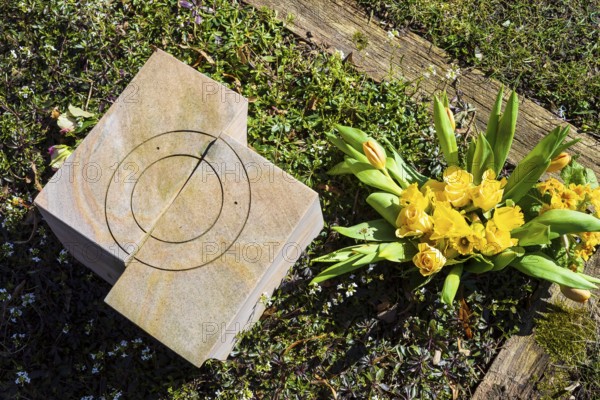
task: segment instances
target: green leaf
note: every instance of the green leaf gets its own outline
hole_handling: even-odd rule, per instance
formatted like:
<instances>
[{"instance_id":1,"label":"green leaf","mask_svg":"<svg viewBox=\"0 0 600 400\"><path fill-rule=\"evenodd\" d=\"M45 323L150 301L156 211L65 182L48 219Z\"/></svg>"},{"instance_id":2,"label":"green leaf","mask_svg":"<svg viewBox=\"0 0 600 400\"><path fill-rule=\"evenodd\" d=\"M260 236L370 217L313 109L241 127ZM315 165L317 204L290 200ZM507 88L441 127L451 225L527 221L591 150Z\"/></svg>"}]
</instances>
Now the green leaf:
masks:
<instances>
[{"instance_id":1,"label":"green leaf","mask_svg":"<svg viewBox=\"0 0 600 400\"><path fill-rule=\"evenodd\" d=\"M513 91L509 99L504 112L499 121L498 129L493 146L494 156L495 170L497 174L501 171L508 156L513 140L516 129L516 126L518 114L518 97L515 91Z\"/></svg>"},{"instance_id":2,"label":"green leaf","mask_svg":"<svg viewBox=\"0 0 600 400\"><path fill-rule=\"evenodd\" d=\"M368 163L367 157L360 151L357 150L340 138L332 134L328 133L325 135L330 142L347 155L356 160L362 162Z\"/></svg>"},{"instance_id":3,"label":"green leaf","mask_svg":"<svg viewBox=\"0 0 600 400\"><path fill-rule=\"evenodd\" d=\"M481 256L482 257L474 257L467 261L464 266L465 271L478 274L490 271L495 267L492 261L485 257Z\"/></svg>"},{"instance_id":4,"label":"green leaf","mask_svg":"<svg viewBox=\"0 0 600 400\"><path fill-rule=\"evenodd\" d=\"M428 181L429 178L421 174L417 171L401 157L399 153L395 150L391 143L385 137L383 140L392 154L395 162L394 166L398 168L397 174L398 173L402 179L403 178L410 183L418 183L419 187Z\"/></svg>"},{"instance_id":5,"label":"green leaf","mask_svg":"<svg viewBox=\"0 0 600 400\"><path fill-rule=\"evenodd\" d=\"M417 254L417 250L413 244L407 241L408 242L403 242L381 243L379 250L379 256L389 261L400 263L412 260L415 254Z\"/></svg>"},{"instance_id":6,"label":"green leaf","mask_svg":"<svg viewBox=\"0 0 600 400\"><path fill-rule=\"evenodd\" d=\"M475 154L476 144L477 140L471 140L469 143L466 155L467 168L467 172L471 173L472 174L473 159Z\"/></svg>"},{"instance_id":7,"label":"green leaf","mask_svg":"<svg viewBox=\"0 0 600 400\"><path fill-rule=\"evenodd\" d=\"M558 266L554 261L544 254L541 253L525 254L522 258L513 260L510 265L514 268L525 274L535 278L542 279L562 285L578 289L595 289L596 286L580 275L568 269Z\"/></svg>"},{"instance_id":8,"label":"green leaf","mask_svg":"<svg viewBox=\"0 0 600 400\"><path fill-rule=\"evenodd\" d=\"M453 301L458 290L460 283L461 276L463 271L463 264L458 264L453 266L446 277L442 290L441 295L441 299L443 303L450 305Z\"/></svg>"},{"instance_id":9,"label":"green leaf","mask_svg":"<svg viewBox=\"0 0 600 400\"><path fill-rule=\"evenodd\" d=\"M449 165L458 165L459 159L455 135L449 118L442 102L436 95L434 98L434 123L437 137L445 159Z\"/></svg>"},{"instance_id":10,"label":"green leaf","mask_svg":"<svg viewBox=\"0 0 600 400\"><path fill-rule=\"evenodd\" d=\"M332 175L339 175L352 174L352 170L350 168L349 163L345 160L337 164L329 170L328 169L327 174Z\"/></svg>"},{"instance_id":11,"label":"green leaf","mask_svg":"<svg viewBox=\"0 0 600 400\"><path fill-rule=\"evenodd\" d=\"M563 209L552 209L533 219L518 229L527 231L532 224L541 224L549 227L553 237L552 238L565 234L585 232L600 232L600 219L590 214L573 210Z\"/></svg>"},{"instance_id":12,"label":"green leaf","mask_svg":"<svg viewBox=\"0 0 600 400\"><path fill-rule=\"evenodd\" d=\"M366 202L378 212L387 221L394 227L396 226L396 221L400 212L401 208L399 204L398 196L388 193L376 192L371 194L367 197Z\"/></svg>"},{"instance_id":13,"label":"green leaf","mask_svg":"<svg viewBox=\"0 0 600 400\"><path fill-rule=\"evenodd\" d=\"M373 252L377 250L378 244L365 244L363 245L356 245L343 248L325 255L312 259L311 262L318 262L327 263L345 261L359 253L364 254L370 250Z\"/></svg>"},{"instance_id":14,"label":"green leaf","mask_svg":"<svg viewBox=\"0 0 600 400\"><path fill-rule=\"evenodd\" d=\"M552 235L550 227L541 223L531 221L524 225L511 231L511 237L519 239L518 246L532 246L537 245L550 244L551 240L559 236L556 235Z\"/></svg>"},{"instance_id":15,"label":"green leaf","mask_svg":"<svg viewBox=\"0 0 600 400\"><path fill-rule=\"evenodd\" d=\"M476 144L472 162L471 169L475 185L480 184L482 176L485 171L490 168L494 169L494 151L488 142L483 134L479 134Z\"/></svg>"},{"instance_id":16,"label":"green leaf","mask_svg":"<svg viewBox=\"0 0 600 400\"><path fill-rule=\"evenodd\" d=\"M338 226L331 228L334 230L347 237L348 237L360 240L371 241L394 241L399 239L395 235L395 230L394 226L389 224L385 219L379 219L361 223L350 227L342 227Z\"/></svg>"},{"instance_id":17,"label":"green leaf","mask_svg":"<svg viewBox=\"0 0 600 400\"><path fill-rule=\"evenodd\" d=\"M499 122L501 115L502 110L503 90L503 86L499 89L494 106L491 111L488 121L486 132L486 139L493 149L495 145Z\"/></svg>"},{"instance_id":18,"label":"green leaf","mask_svg":"<svg viewBox=\"0 0 600 400\"><path fill-rule=\"evenodd\" d=\"M342 261L331 266L320 273L310 282L312 283L319 283L324 281L355 270L365 265L383 260L379 257L376 252L368 255L359 254L344 261Z\"/></svg>"},{"instance_id":19,"label":"green leaf","mask_svg":"<svg viewBox=\"0 0 600 400\"><path fill-rule=\"evenodd\" d=\"M395 159L391 157L387 157L386 162L386 167L392 178L396 180L403 189L405 189L411 184L407 179L409 178L408 174L396 163Z\"/></svg>"},{"instance_id":20,"label":"green leaf","mask_svg":"<svg viewBox=\"0 0 600 400\"><path fill-rule=\"evenodd\" d=\"M369 140L371 138L366 133L361 130L354 128L337 124L336 123L335 127L340 133L344 141L357 150L362 153L363 151L363 143Z\"/></svg>"},{"instance_id":21,"label":"green leaf","mask_svg":"<svg viewBox=\"0 0 600 400\"><path fill-rule=\"evenodd\" d=\"M500 271L507 267L512 262L517 258L521 257L525 254L525 250L521 247L518 246L516 247L509 248L498 254L492 258L492 262L494 266L492 271Z\"/></svg>"},{"instance_id":22,"label":"green leaf","mask_svg":"<svg viewBox=\"0 0 600 400\"><path fill-rule=\"evenodd\" d=\"M355 176L362 182L370 186L398 195L402 194L402 188L396 184L393 180L385 175L382 171L378 170L368 163L358 162L348 159L349 166Z\"/></svg>"},{"instance_id":23,"label":"green leaf","mask_svg":"<svg viewBox=\"0 0 600 400\"><path fill-rule=\"evenodd\" d=\"M511 199L517 204L521 198L526 195L533 185L535 185L546 170L550 163L550 159L541 156L537 156L526 160L524 158L509 177L506 185L504 189L503 200Z\"/></svg>"},{"instance_id":24,"label":"green leaf","mask_svg":"<svg viewBox=\"0 0 600 400\"><path fill-rule=\"evenodd\" d=\"M68 107L68 112L74 117L90 118L94 116L94 114L83 110L80 108L70 105Z\"/></svg>"},{"instance_id":25,"label":"green leaf","mask_svg":"<svg viewBox=\"0 0 600 400\"><path fill-rule=\"evenodd\" d=\"M570 163L561 170L561 177L566 185L572 183L576 185L584 185L589 184L592 189L598 188L598 183L594 171L588 168L583 167L583 166L574 160L573 159Z\"/></svg>"}]
</instances>

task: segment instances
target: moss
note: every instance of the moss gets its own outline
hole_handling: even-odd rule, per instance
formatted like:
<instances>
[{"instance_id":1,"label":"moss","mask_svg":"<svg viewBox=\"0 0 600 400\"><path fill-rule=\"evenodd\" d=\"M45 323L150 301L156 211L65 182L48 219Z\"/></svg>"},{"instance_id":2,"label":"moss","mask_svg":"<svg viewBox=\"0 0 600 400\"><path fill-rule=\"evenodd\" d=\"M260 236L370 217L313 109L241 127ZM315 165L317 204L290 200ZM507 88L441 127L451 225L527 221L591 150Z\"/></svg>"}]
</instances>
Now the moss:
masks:
<instances>
[{"instance_id":1,"label":"moss","mask_svg":"<svg viewBox=\"0 0 600 400\"><path fill-rule=\"evenodd\" d=\"M366 35L359 31L357 31L352 35L352 40L358 50L361 51L365 49L368 45L368 39Z\"/></svg>"},{"instance_id":2,"label":"moss","mask_svg":"<svg viewBox=\"0 0 600 400\"><path fill-rule=\"evenodd\" d=\"M595 337L595 324L589 313L585 308L577 309L572 308L562 302L554 304L550 307L549 312L536 320L535 338L536 342L548 353L553 362L563 364L567 366L575 366L585 360L587 352L587 346Z\"/></svg>"}]
</instances>

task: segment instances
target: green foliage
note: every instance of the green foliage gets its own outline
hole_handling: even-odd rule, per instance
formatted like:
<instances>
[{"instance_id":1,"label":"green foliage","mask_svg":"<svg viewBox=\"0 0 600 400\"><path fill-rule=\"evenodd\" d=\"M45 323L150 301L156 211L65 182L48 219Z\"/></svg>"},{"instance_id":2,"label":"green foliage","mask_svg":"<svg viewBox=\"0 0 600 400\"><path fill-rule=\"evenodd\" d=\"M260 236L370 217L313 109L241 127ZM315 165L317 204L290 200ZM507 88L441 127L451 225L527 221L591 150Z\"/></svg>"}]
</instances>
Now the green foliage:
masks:
<instances>
[{"instance_id":1,"label":"green foliage","mask_svg":"<svg viewBox=\"0 0 600 400\"><path fill-rule=\"evenodd\" d=\"M600 32L597 27L598 21L598 3L581 0L545 0L533 2L492 0L484 2L474 0L458 1L416 0L401 1L377 0L358 0L362 5L390 24L390 29L410 28L446 50L463 64L476 67L530 98L537 99L547 108L570 121L583 130L592 133L600 131L600 119L597 114L600 107L600 76L597 72L600 64Z\"/></svg>"}]
</instances>

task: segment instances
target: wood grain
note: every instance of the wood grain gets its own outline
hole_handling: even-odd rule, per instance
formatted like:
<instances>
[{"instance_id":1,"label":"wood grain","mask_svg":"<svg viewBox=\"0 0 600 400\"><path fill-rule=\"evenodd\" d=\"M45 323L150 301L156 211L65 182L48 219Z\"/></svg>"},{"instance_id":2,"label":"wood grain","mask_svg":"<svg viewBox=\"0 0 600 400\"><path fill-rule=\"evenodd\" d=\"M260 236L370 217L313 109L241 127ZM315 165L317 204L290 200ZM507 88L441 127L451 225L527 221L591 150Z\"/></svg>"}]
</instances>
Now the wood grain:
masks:
<instances>
[{"instance_id":1,"label":"wood grain","mask_svg":"<svg viewBox=\"0 0 600 400\"><path fill-rule=\"evenodd\" d=\"M275 10L287 28L302 38L326 46L331 53L339 49L346 55L352 54L352 63L375 80L402 79L416 83L422 96L429 97L434 93L445 88L453 97L458 91L462 99L476 107L476 124L482 131L485 127L497 93L501 85L498 81L487 78L482 72L475 69L464 71L455 85L450 85L444 74L450 69L448 54L412 32L402 32L400 37L391 39L375 18L370 18L353 0L293 0L284 2L279 0L244 0L256 8L265 7ZM576 129L542 107L521 96L520 110L515 141L508 160L514 165L525 156L541 138L558 125L569 125L571 129L570 138L578 138L582 141L571 149L581 155L580 162L600 174L600 166L596 151L600 150L600 143L590 136L578 133ZM438 74L424 77L430 66L434 67ZM356 47L359 41L367 45L360 50Z\"/></svg>"}]
</instances>

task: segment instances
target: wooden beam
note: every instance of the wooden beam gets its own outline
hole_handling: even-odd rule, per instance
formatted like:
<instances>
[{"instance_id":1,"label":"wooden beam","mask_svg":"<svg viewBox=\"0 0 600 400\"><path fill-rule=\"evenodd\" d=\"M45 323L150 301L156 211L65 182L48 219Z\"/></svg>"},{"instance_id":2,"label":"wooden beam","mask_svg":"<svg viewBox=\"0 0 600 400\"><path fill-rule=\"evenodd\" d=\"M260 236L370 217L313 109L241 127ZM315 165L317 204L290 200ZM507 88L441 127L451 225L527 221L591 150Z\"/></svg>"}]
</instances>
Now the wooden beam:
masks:
<instances>
[{"instance_id":1,"label":"wooden beam","mask_svg":"<svg viewBox=\"0 0 600 400\"><path fill-rule=\"evenodd\" d=\"M501 84L497 81L486 77L481 71L474 69L463 71L457 81L450 86L445 74L451 69L450 58L446 52L412 32L402 32L399 37L390 38L380 24L352 0L244 0L249 4L258 8L265 7L275 10L288 29L300 37L325 46L331 53L339 49L346 55L352 53L352 62L361 70L377 81L389 79L405 79L417 83L421 93L429 96L445 87L453 97L459 90L463 99L477 108L476 123L480 129L484 128ZM569 125L571 129L570 138L580 138L581 142L574 146L572 151L581 155L580 162L600 174L599 158L594 153L600 149L600 143L589 135L578 133L575 128L530 100L521 97L520 112L514 144L508 160L514 165L525 156L541 138L558 125ZM431 65L437 74L425 77Z\"/></svg>"}]
</instances>

